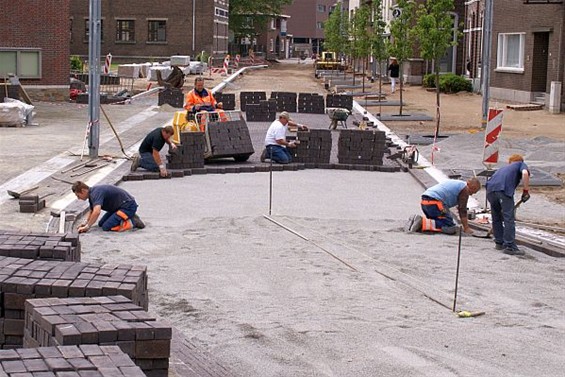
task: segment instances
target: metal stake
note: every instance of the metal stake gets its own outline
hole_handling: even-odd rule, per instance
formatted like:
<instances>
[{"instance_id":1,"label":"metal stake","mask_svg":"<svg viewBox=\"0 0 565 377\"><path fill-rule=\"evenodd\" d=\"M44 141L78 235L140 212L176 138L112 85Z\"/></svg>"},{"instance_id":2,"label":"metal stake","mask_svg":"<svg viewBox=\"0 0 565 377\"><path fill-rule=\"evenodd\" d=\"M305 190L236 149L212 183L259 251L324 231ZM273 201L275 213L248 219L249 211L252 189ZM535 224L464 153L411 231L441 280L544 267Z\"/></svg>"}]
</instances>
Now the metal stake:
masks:
<instances>
[{"instance_id":1,"label":"metal stake","mask_svg":"<svg viewBox=\"0 0 565 377\"><path fill-rule=\"evenodd\" d=\"M460 226L459 229L458 250L457 262L456 273L455 286L454 299L452 311L455 312L456 310L457 295L458 289L458 282L460 265L461 247L462 234L463 230L462 226Z\"/></svg>"},{"instance_id":2,"label":"metal stake","mask_svg":"<svg viewBox=\"0 0 565 377\"><path fill-rule=\"evenodd\" d=\"M272 173L273 175L272 166L273 163L272 158L272 148L269 148L269 157L270 161L269 170L270 179L269 196L269 217L272 213L272 192L273 184Z\"/></svg>"}]
</instances>

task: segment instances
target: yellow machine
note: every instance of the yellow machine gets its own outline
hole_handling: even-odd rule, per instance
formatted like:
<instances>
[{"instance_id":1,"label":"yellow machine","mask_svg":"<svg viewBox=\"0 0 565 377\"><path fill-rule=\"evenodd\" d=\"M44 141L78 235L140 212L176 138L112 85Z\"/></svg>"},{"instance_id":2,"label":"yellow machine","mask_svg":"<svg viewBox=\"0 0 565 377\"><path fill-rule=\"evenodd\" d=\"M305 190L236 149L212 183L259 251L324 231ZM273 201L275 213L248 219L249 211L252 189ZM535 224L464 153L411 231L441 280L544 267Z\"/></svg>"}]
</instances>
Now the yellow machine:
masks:
<instances>
[{"instance_id":1,"label":"yellow machine","mask_svg":"<svg viewBox=\"0 0 565 377\"><path fill-rule=\"evenodd\" d=\"M337 58L337 54L335 52L325 51L320 54L320 55L316 62L316 70L338 70L342 71L345 69L345 65Z\"/></svg>"}]
</instances>

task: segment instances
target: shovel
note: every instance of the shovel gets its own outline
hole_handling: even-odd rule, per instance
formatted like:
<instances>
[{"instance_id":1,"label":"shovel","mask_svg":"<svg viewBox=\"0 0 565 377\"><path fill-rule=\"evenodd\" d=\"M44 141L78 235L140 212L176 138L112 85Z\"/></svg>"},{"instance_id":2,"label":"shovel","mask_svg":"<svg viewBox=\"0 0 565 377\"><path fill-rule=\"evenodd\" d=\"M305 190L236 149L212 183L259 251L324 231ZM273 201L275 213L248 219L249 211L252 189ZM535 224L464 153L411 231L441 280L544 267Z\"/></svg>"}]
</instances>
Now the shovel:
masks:
<instances>
[{"instance_id":1,"label":"shovel","mask_svg":"<svg viewBox=\"0 0 565 377\"><path fill-rule=\"evenodd\" d=\"M485 239L491 238L493 231L492 226L486 233L482 232L477 233L475 230L472 235L472 236L478 238L487 238ZM523 202L523 200L521 198L514 206L514 216L516 213L516 211L518 208Z\"/></svg>"}]
</instances>

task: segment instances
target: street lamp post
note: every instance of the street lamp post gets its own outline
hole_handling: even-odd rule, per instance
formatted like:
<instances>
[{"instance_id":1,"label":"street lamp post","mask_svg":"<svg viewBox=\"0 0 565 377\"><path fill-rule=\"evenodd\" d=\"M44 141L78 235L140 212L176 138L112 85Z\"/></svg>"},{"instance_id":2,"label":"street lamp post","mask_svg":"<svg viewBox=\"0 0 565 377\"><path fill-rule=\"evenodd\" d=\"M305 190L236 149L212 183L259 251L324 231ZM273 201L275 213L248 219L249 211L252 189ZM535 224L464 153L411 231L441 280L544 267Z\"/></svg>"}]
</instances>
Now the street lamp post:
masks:
<instances>
[{"instance_id":1,"label":"street lamp post","mask_svg":"<svg viewBox=\"0 0 565 377\"><path fill-rule=\"evenodd\" d=\"M101 71L100 67L101 11L101 0L90 0L89 11L89 92L89 158L98 158L99 144L100 122L99 123L100 113L100 75Z\"/></svg>"}]
</instances>

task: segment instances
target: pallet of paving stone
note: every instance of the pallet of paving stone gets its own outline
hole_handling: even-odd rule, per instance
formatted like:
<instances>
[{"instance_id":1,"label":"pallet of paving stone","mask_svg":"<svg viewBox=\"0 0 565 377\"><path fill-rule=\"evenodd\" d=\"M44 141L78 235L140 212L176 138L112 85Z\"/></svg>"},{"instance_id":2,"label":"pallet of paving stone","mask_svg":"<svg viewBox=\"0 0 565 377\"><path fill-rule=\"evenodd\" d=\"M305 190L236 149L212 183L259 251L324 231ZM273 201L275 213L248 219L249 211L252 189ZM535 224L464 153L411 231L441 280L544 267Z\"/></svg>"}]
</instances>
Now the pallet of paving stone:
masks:
<instances>
[{"instance_id":1,"label":"pallet of paving stone","mask_svg":"<svg viewBox=\"0 0 565 377\"><path fill-rule=\"evenodd\" d=\"M326 94L326 107L331 108L329 107L345 108L351 111L353 107L353 95L337 94Z\"/></svg>"},{"instance_id":2,"label":"pallet of paving stone","mask_svg":"<svg viewBox=\"0 0 565 377\"><path fill-rule=\"evenodd\" d=\"M297 131L297 138L299 142L295 148L290 148L289 150L293 156L293 161L299 163L317 163L321 164L325 163L329 163L331 155L332 143L332 136L330 130L320 129L311 129L307 131Z\"/></svg>"},{"instance_id":3,"label":"pallet of paving stone","mask_svg":"<svg viewBox=\"0 0 565 377\"><path fill-rule=\"evenodd\" d=\"M174 151L169 149L169 153L167 156L167 169L181 169L200 168L204 167L205 146L206 144L204 132L182 132L180 135L180 144Z\"/></svg>"},{"instance_id":4,"label":"pallet of paving stone","mask_svg":"<svg viewBox=\"0 0 565 377\"><path fill-rule=\"evenodd\" d=\"M277 108L276 104L276 100L267 100L261 101L257 104L247 104L246 109L246 121L268 122L275 121Z\"/></svg>"},{"instance_id":5,"label":"pallet of paving stone","mask_svg":"<svg viewBox=\"0 0 565 377\"><path fill-rule=\"evenodd\" d=\"M277 104L276 111L279 112L285 111L294 113L297 112L297 93L291 92L271 92L271 99L275 99Z\"/></svg>"},{"instance_id":6,"label":"pallet of paving stone","mask_svg":"<svg viewBox=\"0 0 565 377\"><path fill-rule=\"evenodd\" d=\"M91 297L31 299L25 301L25 314L24 347L29 348L52 346L68 346L85 344L114 345L119 347L138 366L148 375L166 377L168 373L172 334L172 327L161 322L128 299L122 296Z\"/></svg>"},{"instance_id":7,"label":"pallet of paving stone","mask_svg":"<svg viewBox=\"0 0 565 377\"><path fill-rule=\"evenodd\" d=\"M24 303L26 299L56 297L60 298L79 297L92 297L114 295L121 295L128 298L137 305L147 310L148 304L147 277L147 268L143 266L119 265L100 265L75 262L64 262L35 260L6 257L0 257L0 290L2 297L0 304L0 348L17 348L23 346L24 324Z\"/></svg>"},{"instance_id":8,"label":"pallet of paving stone","mask_svg":"<svg viewBox=\"0 0 565 377\"><path fill-rule=\"evenodd\" d=\"M146 376L140 368L117 346L106 345L102 346L94 345L46 347L12 350L0 350L0 376L17 377L101 377L105 376L120 377L142 377Z\"/></svg>"},{"instance_id":9,"label":"pallet of paving stone","mask_svg":"<svg viewBox=\"0 0 565 377\"><path fill-rule=\"evenodd\" d=\"M158 106L163 106L161 105L167 104L175 108L184 108L184 94L182 89L176 88L168 88L163 90L159 91L158 96Z\"/></svg>"},{"instance_id":10,"label":"pallet of paving stone","mask_svg":"<svg viewBox=\"0 0 565 377\"><path fill-rule=\"evenodd\" d=\"M316 93L299 93L298 100L298 112L302 113L325 114L325 105L324 96Z\"/></svg>"},{"instance_id":11,"label":"pallet of paving stone","mask_svg":"<svg viewBox=\"0 0 565 377\"><path fill-rule=\"evenodd\" d=\"M240 92L240 107L241 111L246 111L246 108L248 104L259 104L261 100L262 101L266 100L266 92Z\"/></svg>"},{"instance_id":12,"label":"pallet of paving stone","mask_svg":"<svg viewBox=\"0 0 565 377\"><path fill-rule=\"evenodd\" d=\"M235 110L236 104L236 100L235 93L224 93L218 92L213 94L217 102L221 102L223 105L223 110L229 111L231 110Z\"/></svg>"},{"instance_id":13,"label":"pallet of paving stone","mask_svg":"<svg viewBox=\"0 0 565 377\"><path fill-rule=\"evenodd\" d=\"M25 232L5 230L0 230L0 256L19 258L43 260L68 261L78 262L81 258L81 249L78 233L63 233L65 234Z\"/></svg>"},{"instance_id":14,"label":"pallet of paving stone","mask_svg":"<svg viewBox=\"0 0 565 377\"><path fill-rule=\"evenodd\" d=\"M341 130L338 142L338 160L340 164L382 165L384 153L389 151L386 143L386 135L384 131L368 130Z\"/></svg>"},{"instance_id":15,"label":"pallet of paving stone","mask_svg":"<svg viewBox=\"0 0 565 377\"><path fill-rule=\"evenodd\" d=\"M253 145L247 124L244 120L233 120L229 121L208 123L207 134L210 144L210 157L215 158L232 157L236 158L248 156L254 153Z\"/></svg>"}]
</instances>

